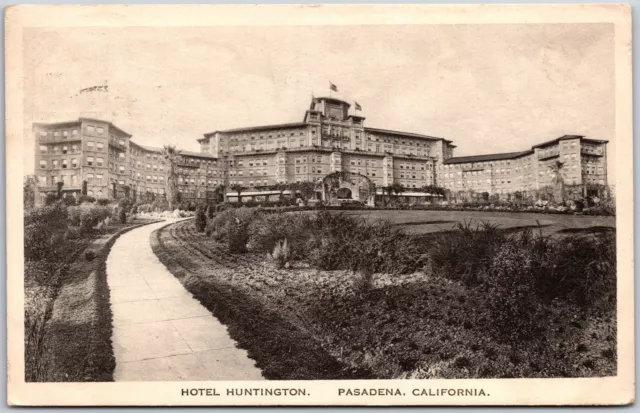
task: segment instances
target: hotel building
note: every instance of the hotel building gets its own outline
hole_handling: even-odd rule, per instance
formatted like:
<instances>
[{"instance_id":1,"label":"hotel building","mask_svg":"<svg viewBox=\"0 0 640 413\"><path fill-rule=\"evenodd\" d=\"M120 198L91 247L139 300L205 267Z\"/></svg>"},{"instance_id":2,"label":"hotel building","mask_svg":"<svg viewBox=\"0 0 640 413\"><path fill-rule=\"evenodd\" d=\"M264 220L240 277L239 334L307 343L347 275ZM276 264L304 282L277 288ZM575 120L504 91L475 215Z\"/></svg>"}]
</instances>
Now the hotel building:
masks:
<instances>
[{"instance_id":1,"label":"hotel building","mask_svg":"<svg viewBox=\"0 0 640 413\"><path fill-rule=\"evenodd\" d=\"M264 188L275 184L310 181L317 182L330 173L341 171L367 176L379 189L400 182L407 190L404 195L420 194L414 191L428 185L441 186L454 192L470 190L495 194L537 190L551 183L552 175L550 165L558 160L565 163L562 172L567 184L606 184L606 141L587 139L581 136L567 135L535 146L522 152L460 157L453 157L453 141L428 135L365 127L365 117L350 112L351 105L344 101L329 97L313 98L301 122L206 132L199 140L201 152L181 151L177 168L179 189L183 199L200 200L213 199L216 187L224 185L231 200L237 200L237 193L228 189L235 184L244 187L243 196L274 196ZM107 121L80 117L77 121L50 124L36 123L32 127L36 136L35 167L41 193L56 191L56 182L63 181L63 192L80 194L83 180L87 182L87 194L98 198L120 196L126 186L137 197L164 196L167 168L161 148L140 145L131 140L131 135Z\"/></svg>"}]
</instances>

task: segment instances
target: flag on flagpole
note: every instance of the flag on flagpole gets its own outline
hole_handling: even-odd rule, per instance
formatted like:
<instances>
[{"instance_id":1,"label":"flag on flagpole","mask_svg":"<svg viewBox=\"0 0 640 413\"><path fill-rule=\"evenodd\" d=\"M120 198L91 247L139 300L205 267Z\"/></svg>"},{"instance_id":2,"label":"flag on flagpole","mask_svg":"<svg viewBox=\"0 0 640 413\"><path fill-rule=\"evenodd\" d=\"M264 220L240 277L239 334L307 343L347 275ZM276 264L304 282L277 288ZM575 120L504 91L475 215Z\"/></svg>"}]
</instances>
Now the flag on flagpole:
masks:
<instances>
[{"instance_id":1,"label":"flag on flagpole","mask_svg":"<svg viewBox=\"0 0 640 413\"><path fill-rule=\"evenodd\" d=\"M353 103L355 103L355 110L358 111L362 111L362 108L358 102L357 101Z\"/></svg>"},{"instance_id":2,"label":"flag on flagpole","mask_svg":"<svg viewBox=\"0 0 640 413\"><path fill-rule=\"evenodd\" d=\"M336 85L330 82L330 90L337 92L338 90Z\"/></svg>"}]
</instances>

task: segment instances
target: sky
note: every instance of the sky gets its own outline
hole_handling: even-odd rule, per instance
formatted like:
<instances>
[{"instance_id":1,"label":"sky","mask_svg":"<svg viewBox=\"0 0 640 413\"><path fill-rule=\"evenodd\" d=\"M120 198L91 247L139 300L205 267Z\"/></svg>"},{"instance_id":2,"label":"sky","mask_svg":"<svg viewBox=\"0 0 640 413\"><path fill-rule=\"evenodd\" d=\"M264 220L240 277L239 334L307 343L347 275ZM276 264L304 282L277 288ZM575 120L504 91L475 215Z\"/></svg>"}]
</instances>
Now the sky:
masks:
<instances>
[{"instance_id":1,"label":"sky","mask_svg":"<svg viewBox=\"0 0 640 413\"><path fill-rule=\"evenodd\" d=\"M366 126L425 134L450 139L457 145L453 156L519 151L569 133L608 141L610 183L614 183L615 116L613 24L486 24L482 25L287 26L78 28L29 28L24 35L24 81L25 171L34 170L32 122L54 122L72 120L82 116L106 119L132 135L135 142L145 145L177 144L181 149L199 151L197 139L207 132L232 128L301 121L312 96L329 95L329 81L337 85L339 91L332 96L361 104ZM92 91L81 91L94 86L108 86Z\"/></svg>"}]
</instances>

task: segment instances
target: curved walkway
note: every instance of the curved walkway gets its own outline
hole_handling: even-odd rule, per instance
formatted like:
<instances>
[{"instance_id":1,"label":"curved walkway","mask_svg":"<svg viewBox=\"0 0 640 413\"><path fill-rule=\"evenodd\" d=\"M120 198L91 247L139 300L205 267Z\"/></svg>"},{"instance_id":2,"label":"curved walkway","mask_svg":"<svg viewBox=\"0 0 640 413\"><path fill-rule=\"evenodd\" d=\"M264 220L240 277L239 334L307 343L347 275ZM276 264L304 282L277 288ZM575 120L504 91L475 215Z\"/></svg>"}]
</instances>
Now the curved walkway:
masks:
<instances>
[{"instance_id":1,"label":"curved walkway","mask_svg":"<svg viewBox=\"0 0 640 413\"><path fill-rule=\"evenodd\" d=\"M152 232L175 221L171 220L137 228L123 235L115 242L107 259L106 269L113 316L113 330L112 343L116 362L114 381L156 381L247 380L259 380L263 379L260 371L244 350L236 348L225 327L187 291L156 257L150 246L150 236Z\"/></svg>"}]
</instances>

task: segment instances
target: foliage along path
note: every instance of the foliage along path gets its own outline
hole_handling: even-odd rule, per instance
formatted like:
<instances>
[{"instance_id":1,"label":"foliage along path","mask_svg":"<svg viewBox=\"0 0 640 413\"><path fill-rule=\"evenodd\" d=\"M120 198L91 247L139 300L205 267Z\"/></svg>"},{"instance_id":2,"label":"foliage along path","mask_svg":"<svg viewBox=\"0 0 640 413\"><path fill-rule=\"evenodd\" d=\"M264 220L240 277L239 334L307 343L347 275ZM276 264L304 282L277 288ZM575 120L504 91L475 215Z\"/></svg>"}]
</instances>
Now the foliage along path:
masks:
<instances>
[{"instance_id":1,"label":"foliage along path","mask_svg":"<svg viewBox=\"0 0 640 413\"><path fill-rule=\"evenodd\" d=\"M149 240L152 232L174 221L146 225L122 235L113 246L107 260L107 282L110 289L111 305L113 316L113 332L112 341L116 364L114 381L140 381L259 380L263 379L261 372L243 349L236 348L225 327L185 289L158 259L152 251Z\"/></svg>"}]
</instances>

